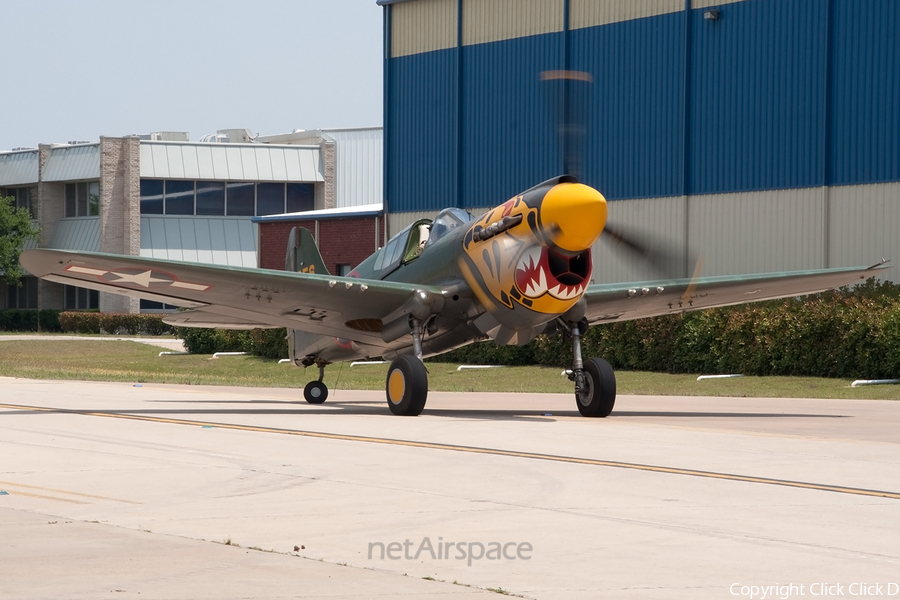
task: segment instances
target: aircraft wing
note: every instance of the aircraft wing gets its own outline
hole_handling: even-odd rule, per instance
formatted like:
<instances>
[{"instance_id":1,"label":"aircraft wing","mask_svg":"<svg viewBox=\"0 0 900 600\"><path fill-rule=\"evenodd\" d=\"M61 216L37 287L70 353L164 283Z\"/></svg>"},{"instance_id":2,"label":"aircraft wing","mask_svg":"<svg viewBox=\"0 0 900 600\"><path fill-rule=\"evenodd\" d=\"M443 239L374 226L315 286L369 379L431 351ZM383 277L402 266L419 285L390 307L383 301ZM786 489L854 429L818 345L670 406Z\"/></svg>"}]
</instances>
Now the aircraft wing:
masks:
<instances>
[{"instance_id":1,"label":"aircraft wing","mask_svg":"<svg viewBox=\"0 0 900 600\"><path fill-rule=\"evenodd\" d=\"M815 293L863 281L889 267L882 263L868 267L857 267L734 276L724 276L658 281L635 282L620 284L597 284L589 286L585 292L586 316L589 322L596 323L631 320L695 310Z\"/></svg>"},{"instance_id":2,"label":"aircraft wing","mask_svg":"<svg viewBox=\"0 0 900 600\"><path fill-rule=\"evenodd\" d=\"M166 321L182 325L245 329L256 327L286 327L328 336L348 338L382 347L386 345L380 336L381 321L397 311L417 292L441 295L440 287L263 269L216 266L110 254L33 248L22 253L20 260L24 268L32 274L50 281L133 297L138 297L194 309L176 314Z\"/></svg>"}]
</instances>

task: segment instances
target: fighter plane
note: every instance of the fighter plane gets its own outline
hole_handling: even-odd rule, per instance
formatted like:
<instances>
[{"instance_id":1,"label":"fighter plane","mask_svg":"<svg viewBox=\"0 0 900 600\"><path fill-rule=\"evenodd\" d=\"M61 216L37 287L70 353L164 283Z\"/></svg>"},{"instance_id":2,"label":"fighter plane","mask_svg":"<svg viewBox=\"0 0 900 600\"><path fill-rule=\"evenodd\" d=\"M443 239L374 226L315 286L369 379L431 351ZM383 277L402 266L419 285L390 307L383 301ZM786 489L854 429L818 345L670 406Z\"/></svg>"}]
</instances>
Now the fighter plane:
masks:
<instances>
[{"instance_id":1,"label":"fighter plane","mask_svg":"<svg viewBox=\"0 0 900 600\"><path fill-rule=\"evenodd\" d=\"M325 367L333 362L382 357L390 361L385 386L388 408L396 415L420 415L427 401L428 373L422 359L483 339L502 345L525 344L540 334L562 333L572 341L571 377L578 411L586 417L608 417L616 401L614 369L601 357L582 358L581 340L589 325L628 320L817 292L857 282L877 274L886 265L736 276L698 277L612 284L592 284L592 247L607 226L608 203L600 192L565 174L526 190L477 218L458 208L443 209L433 220L421 219L404 228L345 277L329 274L310 232L296 227L289 237L285 271L217 266L110 254L47 249L26 250L21 256L22 266L34 275L50 281L171 304L188 309L168 316L163 321L177 326L240 329L286 327L291 361L297 366L318 366L320 375L303 389L307 403L324 403L329 393L323 380Z\"/></svg>"},{"instance_id":2,"label":"fighter plane","mask_svg":"<svg viewBox=\"0 0 900 600\"><path fill-rule=\"evenodd\" d=\"M572 342L572 379L578 411L586 417L607 417L616 400L615 374L603 357L582 358L581 340L590 324L615 322L819 292L867 279L886 267L883 261L873 266L721 277L694 277L613 284L592 284L592 246L603 233L627 249L658 264L660 259L632 235L607 225L608 205L600 191L579 182L592 76L586 72L563 70L539 74L555 117L564 173L519 194L477 218L458 208L443 209L433 220L421 219L404 228L344 278L329 274L310 232L296 227L290 234L284 271L227 267L107 254L45 249L25 250L20 259L24 268L34 275L50 281L166 303L188 309L163 318L169 325L239 329L287 327L290 360L297 366L318 366L319 376L304 387L304 400L315 405L325 402L329 392L323 381L325 367L334 362L383 357L390 361L385 386L388 408L396 415L420 415L427 401L428 373L422 360L483 339L500 345L525 344L540 334L563 334Z\"/></svg>"}]
</instances>

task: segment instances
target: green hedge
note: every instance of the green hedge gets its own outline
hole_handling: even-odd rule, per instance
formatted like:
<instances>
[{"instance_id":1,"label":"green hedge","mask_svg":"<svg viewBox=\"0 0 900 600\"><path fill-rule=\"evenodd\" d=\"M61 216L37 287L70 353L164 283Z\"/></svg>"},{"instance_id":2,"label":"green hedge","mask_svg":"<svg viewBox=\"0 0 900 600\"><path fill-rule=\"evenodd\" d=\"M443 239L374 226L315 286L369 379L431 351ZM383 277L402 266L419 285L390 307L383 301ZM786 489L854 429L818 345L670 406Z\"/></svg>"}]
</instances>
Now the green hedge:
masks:
<instances>
[{"instance_id":1,"label":"green hedge","mask_svg":"<svg viewBox=\"0 0 900 600\"><path fill-rule=\"evenodd\" d=\"M155 314L135 314L101 313L93 311L70 311L59 313L59 323L61 331L74 333L91 334L105 333L109 334L148 335L164 335L173 333L173 328L162 321L163 316Z\"/></svg>"},{"instance_id":2,"label":"green hedge","mask_svg":"<svg viewBox=\"0 0 900 600\"><path fill-rule=\"evenodd\" d=\"M858 287L804 297L593 326L588 331L583 340L583 356L604 356L615 368L675 373L741 373L749 375L803 375L807 376L883 378L900 376L900 286L870 281ZM473 344L429 360L472 364L537 365L566 367L571 365L571 344L562 335L541 336L523 347L497 346L489 341ZM237 331L179 328L177 333L191 353L209 354L221 351L243 351L271 358L287 358L287 346L284 329Z\"/></svg>"},{"instance_id":3,"label":"green hedge","mask_svg":"<svg viewBox=\"0 0 900 600\"><path fill-rule=\"evenodd\" d=\"M244 352L268 358L279 359L288 357L288 350L285 329L257 329L246 331L178 327L175 334L184 340L185 347L191 354L212 354L218 352Z\"/></svg>"},{"instance_id":4,"label":"green hedge","mask_svg":"<svg viewBox=\"0 0 900 600\"><path fill-rule=\"evenodd\" d=\"M614 368L675 373L741 373L749 375L797 375L827 377L887 378L900 376L900 286L870 281L852 290L845 289L800 298L722 308L590 327L583 341L583 356L604 356ZM521 348L495 346L489 342L474 344L433 359L441 361L488 364L536 364L563 367L571 364L571 344L558 335L550 337L542 336Z\"/></svg>"},{"instance_id":5,"label":"green hedge","mask_svg":"<svg viewBox=\"0 0 900 600\"><path fill-rule=\"evenodd\" d=\"M40 332L61 332L59 318L60 311L56 310L40 310L42 311L23 309L0 309L0 331L15 331L34 332L38 331L38 320L40 321Z\"/></svg>"}]
</instances>

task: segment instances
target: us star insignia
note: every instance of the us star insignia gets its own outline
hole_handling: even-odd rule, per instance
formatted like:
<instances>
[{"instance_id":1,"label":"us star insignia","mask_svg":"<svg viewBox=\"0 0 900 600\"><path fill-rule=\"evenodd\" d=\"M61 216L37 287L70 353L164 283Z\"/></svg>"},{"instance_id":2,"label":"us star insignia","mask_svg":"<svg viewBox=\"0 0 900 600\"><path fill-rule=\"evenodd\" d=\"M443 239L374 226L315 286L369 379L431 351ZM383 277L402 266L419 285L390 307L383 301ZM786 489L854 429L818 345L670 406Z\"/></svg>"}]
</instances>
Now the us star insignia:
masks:
<instances>
[{"instance_id":1,"label":"us star insignia","mask_svg":"<svg viewBox=\"0 0 900 600\"><path fill-rule=\"evenodd\" d=\"M202 292L208 290L211 286L198 283L193 283L181 281L173 275L159 270L134 268L126 268L110 270L71 265L64 269L70 272L95 276L103 282L115 284L127 284L133 286L138 286L146 289L168 287Z\"/></svg>"}]
</instances>

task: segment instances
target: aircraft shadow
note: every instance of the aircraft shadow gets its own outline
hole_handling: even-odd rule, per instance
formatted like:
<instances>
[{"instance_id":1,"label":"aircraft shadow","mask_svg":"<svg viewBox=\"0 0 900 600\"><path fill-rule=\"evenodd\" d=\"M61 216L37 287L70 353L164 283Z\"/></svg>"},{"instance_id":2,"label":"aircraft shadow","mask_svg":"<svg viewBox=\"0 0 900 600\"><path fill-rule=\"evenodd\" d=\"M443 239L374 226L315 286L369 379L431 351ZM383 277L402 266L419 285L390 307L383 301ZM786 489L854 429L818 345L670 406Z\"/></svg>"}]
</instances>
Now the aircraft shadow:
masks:
<instances>
[{"instance_id":1,"label":"aircraft shadow","mask_svg":"<svg viewBox=\"0 0 900 600\"><path fill-rule=\"evenodd\" d=\"M761 413L745 412L741 413L737 412L685 412L663 411L614 411L611 416L614 417L654 417L677 418L776 418L848 418L848 415L820 414L798 413Z\"/></svg>"},{"instance_id":2,"label":"aircraft shadow","mask_svg":"<svg viewBox=\"0 0 900 600\"><path fill-rule=\"evenodd\" d=\"M116 410L81 408L58 409L38 412L27 410L12 410L0 412L0 418L4 415L75 414L89 413L122 416L153 416L179 418L226 416L277 416L294 417L306 415L363 415L384 416L390 414L383 402L361 401L330 401L323 405L310 405L301 400L291 401L264 399L244 400L193 400L190 404L216 404L218 408L157 408ZM796 413L687 411L614 411L609 419L630 419L653 418L686 419L848 419L848 415ZM445 418L491 420L545 421L571 417L581 418L577 410L552 411L505 409L430 408L426 406L423 415ZM170 403L187 404L182 400L158 400L152 402L162 404ZM223 404L240 405L244 407L224 408Z\"/></svg>"}]
</instances>

